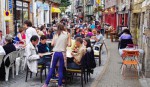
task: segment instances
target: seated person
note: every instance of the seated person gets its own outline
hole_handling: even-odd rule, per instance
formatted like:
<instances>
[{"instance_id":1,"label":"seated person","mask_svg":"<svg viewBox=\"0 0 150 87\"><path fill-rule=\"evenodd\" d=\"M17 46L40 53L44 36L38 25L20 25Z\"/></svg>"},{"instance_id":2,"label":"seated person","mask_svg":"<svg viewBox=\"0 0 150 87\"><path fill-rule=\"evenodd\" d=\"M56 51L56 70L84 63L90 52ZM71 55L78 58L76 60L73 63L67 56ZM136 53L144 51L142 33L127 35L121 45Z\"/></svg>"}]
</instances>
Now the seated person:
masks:
<instances>
[{"instance_id":1,"label":"seated person","mask_svg":"<svg viewBox=\"0 0 150 87\"><path fill-rule=\"evenodd\" d=\"M10 35L6 35L5 39L6 43L7 44L3 46L4 52L5 50L6 55L14 51L16 51L16 49L12 42L12 36ZM3 60L0 68L0 79L3 80L4 80L5 76L5 65L7 68L10 64L10 60L8 58L5 62L5 64Z\"/></svg>"},{"instance_id":2,"label":"seated person","mask_svg":"<svg viewBox=\"0 0 150 87\"><path fill-rule=\"evenodd\" d=\"M126 48L127 44L133 44L132 37L129 30L127 29L126 28L123 32L123 33L119 38L120 42L119 43L119 48L121 49Z\"/></svg>"},{"instance_id":3,"label":"seated person","mask_svg":"<svg viewBox=\"0 0 150 87\"><path fill-rule=\"evenodd\" d=\"M49 29L47 35L47 39L53 39L53 36L54 34L52 30L53 29Z\"/></svg>"},{"instance_id":4,"label":"seated person","mask_svg":"<svg viewBox=\"0 0 150 87\"><path fill-rule=\"evenodd\" d=\"M24 44L25 40L25 36L24 29L25 28L21 27L20 26L19 31L15 38L15 39L16 44L18 42Z\"/></svg>"},{"instance_id":5,"label":"seated person","mask_svg":"<svg viewBox=\"0 0 150 87\"><path fill-rule=\"evenodd\" d=\"M44 35L43 34L40 38L40 42L38 46L37 45L38 49L38 53L45 53L50 52L50 50L46 43L46 36ZM39 59L38 63L41 64L48 64L46 63L50 62L50 54L49 56L47 55L48 56L43 56L43 57Z\"/></svg>"},{"instance_id":6,"label":"seated person","mask_svg":"<svg viewBox=\"0 0 150 87\"><path fill-rule=\"evenodd\" d=\"M97 31L97 34L95 38L94 38L96 42L95 44L102 44L103 42L103 36L100 31Z\"/></svg>"},{"instance_id":7,"label":"seated person","mask_svg":"<svg viewBox=\"0 0 150 87\"><path fill-rule=\"evenodd\" d=\"M77 49L76 49L71 53L73 57L74 58L72 62L68 63L68 69L79 69L80 68L79 65L81 65L81 60L83 56L84 56L86 52L86 48L83 44L83 39L79 37L77 37L75 42L76 44Z\"/></svg>"},{"instance_id":8,"label":"seated person","mask_svg":"<svg viewBox=\"0 0 150 87\"><path fill-rule=\"evenodd\" d=\"M26 49L26 55L27 65L31 72L36 73L37 73L38 67L38 59L42 58L44 56L42 54L38 54L37 47L37 45L39 41L39 37L37 35L33 35L30 40L30 42L31 43L27 44Z\"/></svg>"},{"instance_id":9,"label":"seated person","mask_svg":"<svg viewBox=\"0 0 150 87\"><path fill-rule=\"evenodd\" d=\"M87 37L91 38L93 35L91 28L90 29L89 27L88 32L86 36Z\"/></svg>"}]
</instances>

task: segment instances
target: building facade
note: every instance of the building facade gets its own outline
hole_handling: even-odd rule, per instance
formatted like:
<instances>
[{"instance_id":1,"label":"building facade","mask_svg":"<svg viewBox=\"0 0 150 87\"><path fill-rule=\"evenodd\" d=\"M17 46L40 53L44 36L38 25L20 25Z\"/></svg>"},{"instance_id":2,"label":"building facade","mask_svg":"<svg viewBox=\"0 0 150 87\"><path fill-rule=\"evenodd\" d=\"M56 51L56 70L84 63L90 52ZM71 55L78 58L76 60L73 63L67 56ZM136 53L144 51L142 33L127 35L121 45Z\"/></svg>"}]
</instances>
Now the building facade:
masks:
<instances>
[{"instance_id":1,"label":"building facade","mask_svg":"<svg viewBox=\"0 0 150 87\"><path fill-rule=\"evenodd\" d=\"M19 27L23 26L23 22L26 20L30 20L32 21L34 26L39 27L42 25L51 23L52 21L52 17L53 15L57 15L57 18L59 18L59 15L56 13L60 13L61 12L59 8L58 9L60 2L60 0L0 0L0 28L3 32L4 35L9 34L15 35L17 33L18 29L18 27ZM10 17L9 21L5 19L4 14L5 11L9 11L10 13ZM54 12L55 14L53 14Z\"/></svg>"},{"instance_id":2,"label":"building facade","mask_svg":"<svg viewBox=\"0 0 150 87\"><path fill-rule=\"evenodd\" d=\"M116 8L117 4L117 0L105 0L105 12L103 14L104 22L110 25L115 29L117 29L117 12L116 14L117 10Z\"/></svg>"},{"instance_id":3,"label":"building facade","mask_svg":"<svg viewBox=\"0 0 150 87\"><path fill-rule=\"evenodd\" d=\"M131 13L130 30L132 34L134 43L137 44L138 44L139 48L143 49L144 51L144 56L141 56L140 59L141 61L140 62L143 74L146 76L144 77L150 77L150 1L148 0L134 0L131 4Z\"/></svg>"},{"instance_id":4,"label":"building facade","mask_svg":"<svg viewBox=\"0 0 150 87\"><path fill-rule=\"evenodd\" d=\"M130 16L130 12L131 14L130 9L130 2L131 4L130 0L118 0L117 3L118 3L117 6L117 25L118 29L120 27L128 27L129 29L130 22L129 24Z\"/></svg>"}]
</instances>

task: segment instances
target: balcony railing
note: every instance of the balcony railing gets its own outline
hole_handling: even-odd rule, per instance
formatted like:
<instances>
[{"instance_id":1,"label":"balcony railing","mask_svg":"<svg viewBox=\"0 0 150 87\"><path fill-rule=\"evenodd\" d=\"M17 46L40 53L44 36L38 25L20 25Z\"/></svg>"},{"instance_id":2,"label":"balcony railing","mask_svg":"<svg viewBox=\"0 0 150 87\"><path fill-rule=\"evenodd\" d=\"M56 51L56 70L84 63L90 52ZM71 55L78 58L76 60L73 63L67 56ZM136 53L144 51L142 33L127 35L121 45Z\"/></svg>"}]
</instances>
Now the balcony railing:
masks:
<instances>
[{"instance_id":1,"label":"balcony railing","mask_svg":"<svg viewBox=\"0 0 150 87\"><path fill-rule=\"evenodd\" d=\"M81 7L82 7L84 3L83 2L82 0L78 0L77 2L76 0L76 8Z\"/></svg>"},{"instance_id":2,"label":"balcony railing","mask_svg":"<svg viewBox=\"0 0 150 87\"><path fill-rule=\"evenodd\" d=\"M62 0L49 0L55 3L59 3L60 5L61 1Z\"/></svg>"},{"instance_id":3,"label":"balcony railing","mask_svg":"<svg viewBox=\"0 0 150 87\"><path fill-rule=\"evenodd\" d=\"M94 5L94 0L87 0L86 3L87 6L91 6Z\"/></svg>"}]
</instances>

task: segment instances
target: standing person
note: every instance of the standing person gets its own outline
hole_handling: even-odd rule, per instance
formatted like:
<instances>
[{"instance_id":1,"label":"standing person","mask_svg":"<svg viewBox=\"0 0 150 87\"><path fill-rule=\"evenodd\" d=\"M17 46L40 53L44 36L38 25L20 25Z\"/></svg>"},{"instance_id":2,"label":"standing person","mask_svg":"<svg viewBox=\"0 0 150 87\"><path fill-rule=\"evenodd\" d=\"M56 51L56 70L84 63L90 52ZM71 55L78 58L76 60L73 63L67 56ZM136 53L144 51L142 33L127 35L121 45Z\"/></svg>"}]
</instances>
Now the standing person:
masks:
<instances>
[{"instance_id":1,"label":"standing person","mask_svg":"<svg viewBox=\"0 0 150 87\"><path fill-rule=\"evenodd\" d=\"M5 39L2 34L2 31L0 29L0 44L2 47L5 43Z\"/></svg>"},{"instance_id":2,"label":"standing person","mask_svg":"<svg viewBox=\"0 0 150 87\"><path fill-rule=\"evenodd\" d=\"M104 25L105 27L104 22L102 22L101 25L101 32L104 37L105 32Z\"/></svg>"},{"instance_id":3,"label":"standing person","mask_svg":"<svg viewBox=\"0 0 150 87\"><path fill-rule=\"evenodd\" d=\"M24 23L24 27L26 30L26 46L29 42L30 44L30 39L33 35L37 35L38 37L38 35L35 29L33 27L32 29L32 24L30 20L26 20Z\"/></svg>"},{"instance_id":4,"label":"standing person","mask_svg":"<svg viewBox=\"0 0 150 87\"><path fill-rule=\"evenodd\" d=\"M53 73L54 73L57 62L59 61L59 68L58 66L59 78L58 83L59 87L63 87L62 86L63 73L65 62L64 64L65 58L65 56L64 55L66 51L67 46L69 46L70 48L71 44L71 39L70 34L69 36L65 29L63 25L62 24L58 24L57 28L57 32L54 37L52 41L52 45L54 46L53 51L54 52L51 63L50 70L45 83L42 87L48 87L49 82L52 77Z\"/></svg>"}]
</instances>

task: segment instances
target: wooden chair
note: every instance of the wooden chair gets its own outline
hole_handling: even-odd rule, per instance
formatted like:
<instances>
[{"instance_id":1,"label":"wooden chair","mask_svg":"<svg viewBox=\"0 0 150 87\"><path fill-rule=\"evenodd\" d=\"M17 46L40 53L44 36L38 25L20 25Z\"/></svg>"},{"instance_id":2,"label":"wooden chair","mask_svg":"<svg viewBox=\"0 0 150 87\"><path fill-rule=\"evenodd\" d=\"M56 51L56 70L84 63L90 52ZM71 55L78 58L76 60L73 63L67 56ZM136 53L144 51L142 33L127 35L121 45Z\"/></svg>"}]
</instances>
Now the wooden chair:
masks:
<instances>
[{"instance_id":1,"label":"wooden chair","mask_svg":"<svg viewBox=\"0 0 150 87\"><path fill-rule=\"evenodd\" d=\"M99 61L99 67L101 64L101 54L102 48L104 44L105 43L102 43L99 48L99 52L98 53L94 53L95 60L96 59L100 60Z\"/></svg>"},{"instance_id":2,"label":"wooden chair","mask_svg":"<svg viewBox=\"0 0 150 87\"><path fill-rule=\"evenodd\" d=\"M40 71L40 76L41 84L43 79L42 78L43 70L45 70L45 79L47 74L46 73L46 67L43 63L43 65L41 64L39 65L38 66L38 71L39 73ZM25 82L27 82L28 76L29 71L30 73L30 78L32 78L32 73L29 69L27 65L26 76ZM37 76L38 73L35 75Z\"/></svg>"},{"instance_id":3,"label":"wooden chair","mask_svg":"<svg viewBox=\"0 0 150 87\"><path fill-rule=\"evenodd\" d=\"M70 78L76 77L80 77L81 79L81 86L83 87L83 81L85 81L86 84L85 71L85 70L81 65L81 68L79 69L66 69L66 78L65 76L66 80L66 85L67 83L67 77L72 77ZM80 76L79 76L76 74L80 74ZM71 75L68 74L69 72L70 74ZM75 73L76 75L74 75ZM84 80L83 79L84 77Z\"/></svg>"},{"instance_id":4,"label":"wooden chair","mask_svg":"<svg viewBox=\"0 0 150 87\"><path fill-rule=\"evenodd\" d=\"M124 50L123 53L122 57L123 61L122 64L123 62L121 73L125 79L126 75L125 77L125 70L127 67L127 65L130 65L130 69L129 67L130 71L132 66L134 66L135 70L137 71L137 76L136 77L140 76L139 75L139 72L138 67L139 69L139 64L137 59L139 56L139 51L132 51Z\"/></svg>"}]
</instances>

